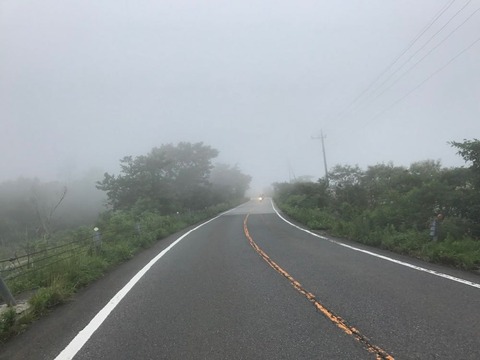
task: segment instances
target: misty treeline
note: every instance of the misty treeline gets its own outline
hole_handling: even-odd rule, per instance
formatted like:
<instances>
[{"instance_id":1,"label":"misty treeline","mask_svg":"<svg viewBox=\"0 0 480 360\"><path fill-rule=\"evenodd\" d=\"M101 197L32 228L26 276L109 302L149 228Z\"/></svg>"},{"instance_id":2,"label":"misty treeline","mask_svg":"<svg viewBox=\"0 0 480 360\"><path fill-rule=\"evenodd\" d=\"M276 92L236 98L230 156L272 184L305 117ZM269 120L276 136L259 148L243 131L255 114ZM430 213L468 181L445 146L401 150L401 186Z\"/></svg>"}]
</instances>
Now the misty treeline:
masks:
<instances>
[{"instance_id":1,"label":"misty treeline","mask_svg":"<svg viewBox=\"0 0 480 360\"><path fill-rule=\"evenodd\" d=\"M120 161L121 171L119 175L108 174L93 170L82 179L63 183L58 181L50 182L22 178L0 184L0 257L11 256L12 249L20 248L40 240L48 241L52 236L62 230L72 229L84 225L91 225L100 222L105 223L106 214L118 211L128 211L138 218L143 212L152 212L162 216L200 210L219 204L233 203L243 198L251 180L250 176L243 174L238 167L221 163L213 164L213 160L218 156L219 151L201 143L190 143L182 142L176 145L168 144L152 149L148 154L135 157L127 156ZM101 213L104 219L98 218Z\"/></svg>"},{"instance_id":2,"label":"misty treeline","mask_svg":"<svg viewBox=\"0 0 480 360\"><path fill-rule=\"evenodd\" d=\"M480 141L476 139L450 143L470 166L466 167L450 168L443 168L439 161L430 160L412 163L410 167L396 166L391 163L369 166L365 171L357 166L337 165L329 171L329 185L322 179L315 183L311 182L274 183L275 196L279 205L286 213L314 229L325 230L334 235L346 237L368 244L402 252L419 255L421 252L438 251L424 256L426 259L442 262L442 252L449 252L448 246L456 246L460 252L476 252L471 255L475 258L462 259L458 265L466 267L480 265L480 174ZM431 230L434 219L438 220L438 244L433 246ZM455 263L456 259L443 259L443 262L451 262Z\"/></svg>"},{"instance_id":3,"label":"misty treeline","mask_svg":"<svg viewBox=\"0 0 480 360\"><path fill-rule=\"evenodd\" d=\"M67 182L54 181L44 182L36 178L21 178L0 183L0 256L7 250L32 241L48 238L58 231L94 223L102 210L105 199L105 195L94 187L101 173L97 170L91 170L80 179Z\"/></svg>"},{"instance_id":4,"label":"misty treeline","mask_svg":"<svg viewBox=\"0 0 480 360\"><path fill-rule=\"evenodd\" d=\"M239 200L243 198L252 178L242 173L238 167L220 163L213 166L213 159L218 157L219 151L201 143L191 143L181 142L176 145L166 144L152 149L148 154L135 157L127 156L121 160L121 173L117 176L105 173L103 180L97 184L97 188L106 192L108 203L114 210L127 210L131 209L139 213L143 211L155 211L163 215L173 214L179 212L200 210L213 205Z\"/></svg>"},{"instance_id":5,"label":"misty treeline","mask_svg":"<svg viewBox=\"0 0 480 360\"><path fill-rule=\"evenodd\" d=\"M98 217L99 206L92 204L85 214L79 206L87 199L78 198L81 193L77 191L77 213L67 212L67 200L74 192L75 187L65 187L58 183L42 183L37 180L19 180L2 184L1 191L2 208L1 217L8 226L3 227L2 239L18 239L24 248L9 254L4 247L0 246L0 275L14 294L34 289L35 293L29 300L31 307L29 318L22 317L27 322L39 316L52 306L69 300L72 294L99 277L108 269L134 256L140 249L147 248L160 239L227 210L243 201L250 182L250 176L243 174L238 167L225 164L212 164L219 151L201 143L180 143L176 145L169 144L154 148L148 154L135 157L127 156L120 161L121 171L119 175L105 173L102 180L89 181L88 190L100 193L106 206ZM22 328L22 322L11 321L7 327L0 327L0 342ZM89 221L89 226L82 226L61 232L57 230ZM17 315L13 311L12 320Z\"/></svg>"}]
</instances>

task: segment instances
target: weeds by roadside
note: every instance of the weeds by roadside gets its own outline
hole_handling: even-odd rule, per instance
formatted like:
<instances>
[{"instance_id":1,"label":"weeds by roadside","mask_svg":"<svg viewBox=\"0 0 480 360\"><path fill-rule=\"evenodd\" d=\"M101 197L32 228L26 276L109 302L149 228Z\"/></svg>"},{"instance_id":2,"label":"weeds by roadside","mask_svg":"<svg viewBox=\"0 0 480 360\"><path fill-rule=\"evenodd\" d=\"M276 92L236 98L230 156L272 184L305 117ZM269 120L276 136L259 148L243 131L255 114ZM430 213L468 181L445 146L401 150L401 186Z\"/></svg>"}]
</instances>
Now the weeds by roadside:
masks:
<instances>
[{"instance_id":1,"label":"weeds by roadside","mask_svg":"<svg viewBox=\"0 0 480 360\"><path fill-rule=\"evenodd\" d=\"M225 203L197 212L164 216L151 212L145 212L141 214L136 214L132 211L124 211L108 212L102 215L95 226L99 228L100 240L99 244L95 242L95 235L83 228L64 234L64 241L68 242L75 238L90 239L81 246L77 247L71 252L63 252L57 256L52 256L50 263L44 264L36 269L35 261L22 275L6 282L14 295L24 291L34 289L36 293L29 299L30 309L18 317L14 308L9 308L0 314L0 342L4 342L13 335L22 331L32 320L41 316L57 305L67 302L76 291L102 276L109 269L131 258L142 249L148 248L157 241L167 236L231 208L236 204Z\"/></svg>"},{"instance_id":2,"label":"weeds by roadside","mask_svg":"<svg viewBox=\"0 0 480 360\"><path fill-rule=\"evenodd\" d=\"M289 206L283 203L278 203L279 208L293 219L305 225L312 230L322 230L334 236L342 237L372 246L422 259L431 262L451 266L465 270L476 270L480 265L480 241L464 236L460 239L452 236L448 228L455 232L454 226L445 226L443 239L439 241L432 241L428 233L428 229L419 230L409 229L397 229L392 225L381 228L377 226L366 216L357 216L347 220L337 218L331 213L323 209L302 208Z\"/></svg>"}]
</instances>

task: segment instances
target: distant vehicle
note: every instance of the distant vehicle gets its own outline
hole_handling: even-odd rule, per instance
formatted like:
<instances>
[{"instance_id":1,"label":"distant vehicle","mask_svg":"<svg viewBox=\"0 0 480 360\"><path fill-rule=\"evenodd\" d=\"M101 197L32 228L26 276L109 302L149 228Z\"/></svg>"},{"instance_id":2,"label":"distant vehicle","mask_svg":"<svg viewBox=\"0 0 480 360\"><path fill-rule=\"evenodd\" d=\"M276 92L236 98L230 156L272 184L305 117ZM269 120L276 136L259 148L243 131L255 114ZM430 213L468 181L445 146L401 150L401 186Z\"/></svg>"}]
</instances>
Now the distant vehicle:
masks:
<instances>
[{"instance_id":1,"label":"distant vehicle","mask_svg":"<svg viewBox=\"0 0 480 360\"><path fill-rule=\"evenodd\" d=\"M258 199L259 201L263 201L263 200L265 197L263 194L259 196Z\"/></svg>"}]
</instances>

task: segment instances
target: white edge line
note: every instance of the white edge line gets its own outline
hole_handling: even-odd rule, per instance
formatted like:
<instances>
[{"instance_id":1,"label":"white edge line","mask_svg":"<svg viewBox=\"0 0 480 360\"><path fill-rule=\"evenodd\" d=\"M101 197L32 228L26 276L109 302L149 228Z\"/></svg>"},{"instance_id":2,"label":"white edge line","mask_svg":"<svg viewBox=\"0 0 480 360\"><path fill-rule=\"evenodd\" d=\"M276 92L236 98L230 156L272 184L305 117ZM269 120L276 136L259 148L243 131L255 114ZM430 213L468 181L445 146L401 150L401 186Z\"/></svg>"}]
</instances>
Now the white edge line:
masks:
<instances>
[{"instance_id":1,"label":"white edge line","mask_svg":"<svg viewBox=\"0 0 480 360\"><path fill-rule=\"evenodd\" d=\"M323 240L326 240L330 242L350 249L356 251L360 252L397 264L420 271L424 272L440 277L447 279L470 286L476 288L480 289L480 284L470 281L452 276L447 274L432 270L421 267L405 262L398 260L382 255L366 250L361 249L353 246L342 243L324 236L319 235L309 230L303 228L285 219L277 210L272 199L271 201L272 207L276 213L283 221L296 228L300 230Z\"/></svg>"},{"instance_id":2,"label":"white edge line","mask_svg":"<svg viewBox=\"0 0 480 360\"><path fill-rule=\"evenodd\" d=\"M54 360L71 360L80 350L94 333L106 319L113 310L135 285L156 262L161 258L178 243L194 231L234 209L232 209L218 215L215 217L199 225L185 233L157 255L134 276L131 279L124 287L115 294L112 298L95 316L84 329L79 332L74 338Z\"/></svg>"}]
</instances>

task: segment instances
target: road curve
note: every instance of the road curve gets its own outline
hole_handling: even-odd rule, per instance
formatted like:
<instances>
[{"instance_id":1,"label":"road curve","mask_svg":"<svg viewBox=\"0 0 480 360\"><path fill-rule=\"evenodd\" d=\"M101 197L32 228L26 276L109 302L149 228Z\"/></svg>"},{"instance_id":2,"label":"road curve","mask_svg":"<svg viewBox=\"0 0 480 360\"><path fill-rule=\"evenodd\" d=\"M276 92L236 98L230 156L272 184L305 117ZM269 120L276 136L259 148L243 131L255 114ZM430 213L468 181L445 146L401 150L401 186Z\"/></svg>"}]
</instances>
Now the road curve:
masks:
<instances>
[{"instance_id":1,"label":"road curve","mask_svg":"<svg viewBox=\"0 0 480 360\"><path fill-rule=\"evenodd\" d=\"M185 232L161 241L153 248L120 267L78 295L73 302L61 307L0 350L0 358L11 359L79 359L480 359L480 288L444 278L342 246L295 228L277 215L270 201L261 202L251 201L189 232ZM478 284L479 276L428 264L349 243L354 247L375 252L387 257ZM109 313L74 353L65 351L72 340L77 341L96 315L110 305ZM156 259L118 301L110 301L151 259Z\"/></svg>"}]
</instances>

